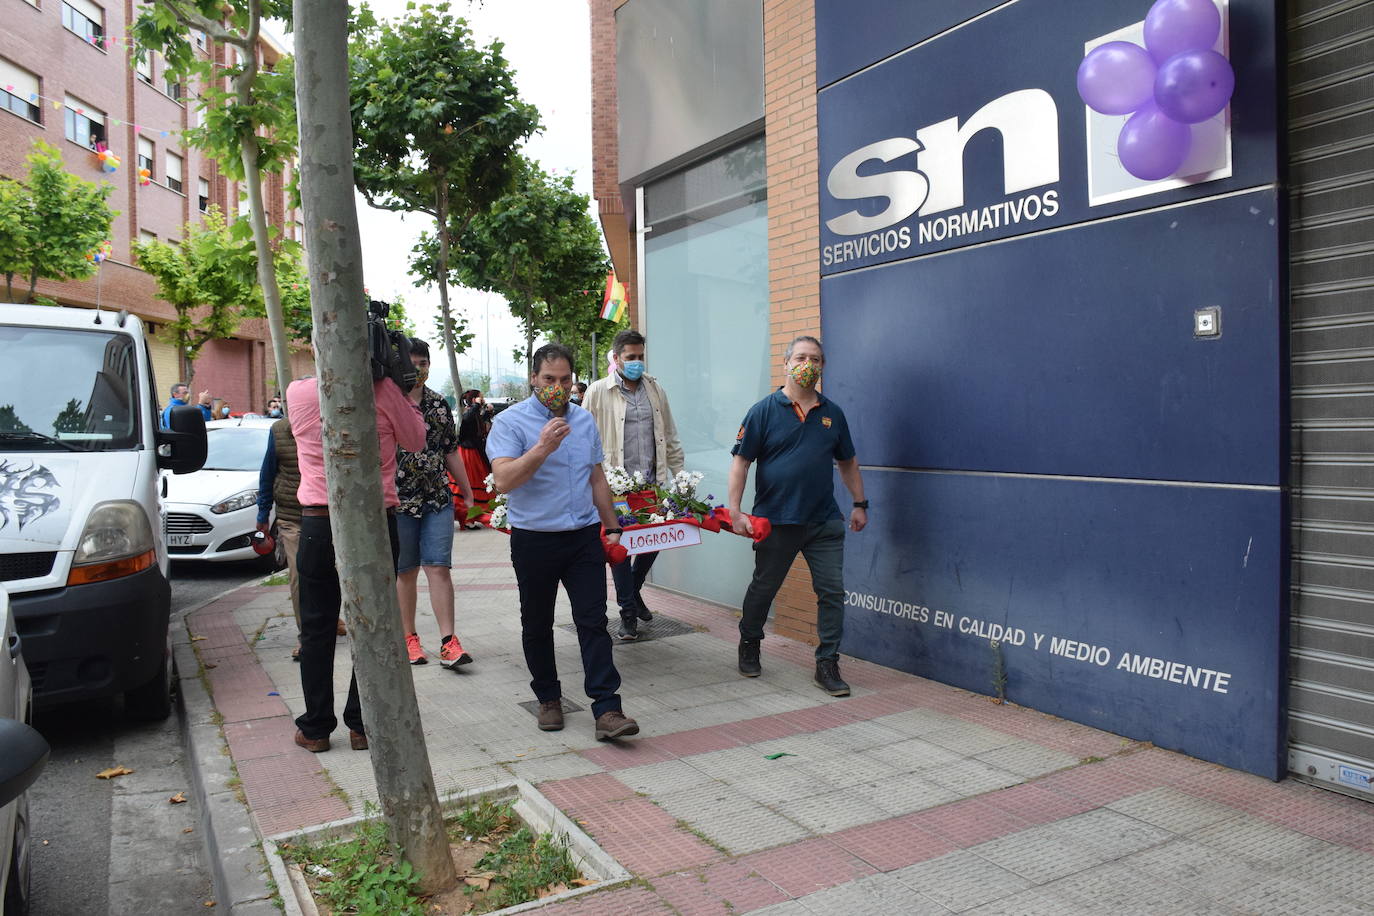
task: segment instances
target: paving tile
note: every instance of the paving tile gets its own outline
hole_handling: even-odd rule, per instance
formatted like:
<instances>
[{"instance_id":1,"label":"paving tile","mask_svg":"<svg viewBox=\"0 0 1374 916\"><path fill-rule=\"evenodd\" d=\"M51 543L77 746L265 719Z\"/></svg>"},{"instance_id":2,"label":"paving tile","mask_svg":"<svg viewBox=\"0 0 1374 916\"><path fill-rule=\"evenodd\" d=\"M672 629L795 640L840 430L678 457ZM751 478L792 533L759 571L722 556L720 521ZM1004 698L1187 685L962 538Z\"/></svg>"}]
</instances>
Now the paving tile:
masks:
<instances>
[{"instance_id":1,"label":"paving tile","mask_svg":"<svg viewBox=\"0 0 1374 916\"><path fill-rule=\"evenodd\" d=\"M598 806L610 801L630 797L634 791L609 773L595 774L548 782L541 786L540 792L561 809L576 809Z\"/></svg>"},{"instance_id":2,"label":"paving tile","mask_svg":"<svg viewBox=\"0 0 1374 916\"><path fill-rule=\"evenodd\" d=\"M1168 841L1174 837L1170 832L1111 810L1097 809L1051 823L1046 829L1070 842L1092 850L1109 860L1119 858Z\"/></svg>"},{"instance_id":3,"label":"paving tile","mask_svg":"<svg viewBox=\"0 0 1374 916\"><path fill-rule=\"evenodd\" d=\"M1152 916L1163 913L1191 913L1212 903L1181 888L1161 882L1154 876L1134 869L1122 863L1108 863L1058 880L1046 886L1044 890L1075 899L1085 906L1103 912L1136 916Z\"/></svg>"},{"instance_id":4,"label":"paving tile","mask_svg":"<svg viewBox=\"0 0 1374 916\"><path fill-rule=\"evenodd\" d=\"M632 797L599 805L577 813L578 823L610 854L636 875L647 877L694 867L723 859L723 854L688 831L678 826L676 817L645 799Z\"/></svg>"},{"instance_id":5,"label":"paving tile","mask_svg":"<svg viewBox=\"0 0 1374 916\"><path fill-rule=\"evenodd\" d=\"M616 778L634 791L654 796L674 793L709 785L717 780L679 758L624 769L616 772Z\"/></svg>"},{"instance_id":6,"label":"paving tile","mask_svg":"<svg viewBox=\"0 0 1374 916\"><path fill-rule=\"evenodd\" d=\"M733 788L722 783L715 783L708 786L660 796L654 800L667 812L733 855L738 855L796 841L810 835L808 829L772 809L751 800Z\"/></svg>"},{"instance_id":7,"label":"paving tile","mask_svg":"<svg viewBox=\"0 0 1374 916\"><path fill-rule=\"evenodd\" d=\"M1035 884L1043 884L1103 863L1110 858L1106 854L1074 843L1053 830L1051 825L1031 828L972 847L970 851L999 866L1020 875Z\"/></svg>"},{"instance_id":8,"label":"paving tile","mask_svg":"<svg viewBox=\"0 0 1374 916\"><path fill-rule=\"evenodd\" d=\"M1310 884L1288 876L1271 875L1231 892L1220 902L1246 913L1282 914L1319 913L1323 916L1367 916L1369 909L1361 904L1318 891Z\"/></svg>"},{"instance_id":9,"label":"paving tile","mask_svg":"<svg viewBox=\"0 0 1374 916\"><path fill-rule=\"evenodd\" d=\"M696 729L653 737L649 739L655 747L680 756L687 756L740 746L743 742L717 727Z\"/></svg>"},{"instance_id":10,"label":"paving tile","mask_svg":"<svg viewBox=\"0 0 1374 916\"><path fill-rule=\"evenodd\" d=\"M948 916L949 910L915 892L886 875L879 874L863 878L800 898L800 902L813 914L829 916L836 914L863 914L867 916Z\"/></svg>"},{"instance_id":11,"label":"paving tile","mask_svg":"<svg viewBox=\"0 0 1374 916\"><path fill-rule=\"evenodd\" d=\"M509 764L508 768L513 775L536 785L553 780L562 780L601 772L601 767L573 751L564 753L537 757L522 760Z\"/></svg>"},{"instance_id":12,"label":"paving tile","mask_svg":"<svg viewBox=\"0 0 1374 916\"><path fill-rule=\"evenodd\" d=\"M971 758L967 758L946 767L937 766L920 769L918 773L931 781L964 797L970 797L1008 787L1025 781L1025 777L980 762Z\"/></svg>"},{"instance_id":13,"label":"paving tile","mask_svg":"<svg viewBox=\"0 0 1374 916\"><path fill-rule=\"evenodd\" d=\"M852 787L850 791L876 805L889 816L904 815L956 801L961 797L955 792L938 785L921 775L913 773L903 773L881 778L874 782Z\"/></svg>"},{"instance_id":14,"label":"paving tile","mask_svg":"<svg viewBox=\"0 0 1374 916\"><path fill-rule=\"evenodd\" d=\"M1243 815L1196 831L1190 836L1193 840L1227 855L1238 857L1253 865L1277 869L1296 859L1308 857L1325 848L1325 842L1248 815Z\"/></svg>"},{"instance_id":15,"label":"paving tile","mask_svg":"<svg viewBox=\"0 0 1374 916\"><path fill-rule=\"evenodd\" d=\"M840 789L809 797L784 801L773 806L776 811L817 834L828 834L851 827L888 819L890 815L883 808L858 796L850 789Z\"/></svg>"},{"instance_id":16,"label":"paving tile","mask_svg":"<svg viewBox=\"0 0 1374 916\"><path fill-rule=\"evenodd\" d=\"M800 765L781 767L774 771L741 779L725 778L721 780L755 802L769 806L775 806L784 801L807 798L834 791L833 785L818 777Z\"/></svg>"},{"instance_id":17,"label":"paving tile","mask_svg":"<svg viewBox=\"0 0 1374 916\"><path fill-rule=\"evenodd\" d=\"M1112 810L1177 834L1183 835L1239 816L1239 812L1225 805L1194 797L1167 785L1109 802L1107 807Z\"/></svg>"},{"instance_id":18,"label":"paving tile","mask_svg":"<svg viewBox=\"0 0 1374 916\"><path fill-rule=\"evenodd\" d=\"M955 724L956 718L945 713L927 708L917 707L881 716L873 720L876 723L911 737L921 737Z\"/></svg>"},{"instance_id":19,"label":"paving tile","mask_svg":"<svg viewBox=\"0 0 1374 916\"><path fill-rule=\"evenodd\" d=\"M869 751L867 757L882 761L902 772L911 772L928 767L952 765L961 760L961 756L955 752L920 738L912 738L904 739L885 746L876 747Z\"/></svg>"},{"instance_id":20,"label":"paving tile","mask_svg":"<svg viewBox=\"0 0 1374 916\"><path fill-rule=\"evenodd\" d=\"M652 891L640 886L628 886L585 895L564 903L555 904L541 911L558 916L648 916L652 914L667 914L672 912L669 906Z\"/></svg>"},{"instance_id":21,"label":"paving tile","mask_svg":"<svg viewBox=\"0 0 1374 916\"><path fill-rule=\"evenodd\" d=\"M665 760L677 759L675 754L648 744L631 740L612 745L598 742L598 746L579 752L588 760L609 771L617 770Z\"/></svg>"},{"instance_id":22,"label":"paving tile","mask_svg":"<svg viewBox=\"0 0 1374 916\"><path fill-rule=\"evenodd\" d=\"M653 888L660 898L670 904L676 912L688 916L692 914L714 914L751 912L789 899L784 892L743 863L737 862L720 862L699 869L657 877L653 881Z\"/></svg>"},{"instance_id":23,"label":"paving tile","mask_svg":"<svg viewBox=\"0 0 1374 916\"><path fill-rule=\"evenodd\" d=\"M1103 912L1095 907L1085 907L1075 899L1039 888L1032 888L966 911L973 916L1075 916L1091 914L1099 916Z\"/></svg>"},{"instance_id":24,"label":"paving tile","mask_svg":"<svg viewBox=\"0 0 1374 916\"><path fill-rule=\"evenodd\" d=\"M962 755L972 755L1011 745L1017 742L1016 737L1003 732L972 723L959 721L933 731L923 736L926 740Z\"/></svg>"},{"instance_id":25,"label":"paving tile","mask_svg":"<svg viewBox=\"0 0 1374 916\"><path fill-rule=\"evenodd\" d=\"M991 765L1030 778L1080 764L1077 757L1044 747L1031 741L1017 741L1008 745L974 755L975 759Z\"/></svg>"},{"instance_id":26,"label":"paving tile","mask_svg":"<svg viewBox=\"0 0 1374 916\"><path fill-rule=\"evenodd\" d=\"M1298 878L1324 894L1346 898L1362 905L1374 913L1374 854L1325 843L1310 854L1289 861L1283 868L1285 874Z\"/></svg>"},{"instance_id":27,"label":"paving tile","mask_svg":"<svg viewBox=\"0 0 1374 916\"><path fill-rule=\"evenodd\" d=\"M1264 876L1265 872L1252 863L1189 839L1176 839L1121 859L1122 863L1155 876L1165 882L1185 888L1192 893L1223 900L1230 891L1246 886Z\"/></svg>"},{"instance_id":28,"label":"paving tile","mask_svg":"<svg viewBox=\"0 0 1374 916\"><path fill-rule=\"evenodd\" d=\"M1010 787L980 796L983 802L1001 811L1019 817L1029 826L1049 823L1091 810L1093 806L1079 799L1050 791L1037 782L1030 782Z\"/></svg>"},{"instance_id":29,"label":"paving tile","mask_svg":"<svg viewBox=\"0 0 1374 916\"><path fill-rule=\"evenodd\" d=\"M875 873L872 867L824 838L816 838L747 856L740 861L793 897L801 897Z\"/></svg>"},{"instance_id":30,"label":"paving tile","mask_svg":"<svg viewBox=\"0 0 1374 916\"><path fill-rule=\"evenodd\" d=\"M814 912L806 907L800 900L790 900L785 902L766 907L758 910L750 911L750 916L815 916Z\"/></svg>"},{"instance_id":31,"label":"paving tile","mask_svg":"<svg viewBox=\"0 0 1374 916\"><path fill-rule=\"evenodd\" d=\"M888 871L947 854L954 847L949 841L917 826L910 817L898 817L847 829L828 835L829 840L880 871Z\"/></svg>"},{"instance_id":32,"label":"paving tile","mask_svg":"<svg viewBox=\"0 0 1374 916\"><path fill-rule=\"evenodd\" d=\"M961 912L1017 893L1031 886L1030 881L969 851L959 850L893 871L891 876L906 886L954 912Z\"/></svg>"},{"instance_id":33,"label":"paving tile","mask_svg":"<svg viewBox=\"0 0 1374 916\"><path fill-rule=\"evenodd\" d=\"M916 825L948 840L958 847L968 847L1025 829L1030 825L1027 820L1012 812L998 808L995 794L981 799L968 799L913 814L909 816Z\"/></svg>"}]
</instances>

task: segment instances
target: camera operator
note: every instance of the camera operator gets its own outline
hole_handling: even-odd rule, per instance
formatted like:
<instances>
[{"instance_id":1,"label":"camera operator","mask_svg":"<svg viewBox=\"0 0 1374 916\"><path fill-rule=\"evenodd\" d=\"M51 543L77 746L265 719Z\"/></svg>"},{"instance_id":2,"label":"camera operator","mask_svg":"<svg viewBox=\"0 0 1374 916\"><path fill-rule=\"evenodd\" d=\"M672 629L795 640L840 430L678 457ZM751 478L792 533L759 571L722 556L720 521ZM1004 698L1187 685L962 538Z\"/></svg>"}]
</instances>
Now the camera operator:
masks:
<instances>
[{"instance_id":1,"label":"camera operator","mask_svg":"<svg viewBox=\"0 0 1374 916\"><path fill-rule=\"evenodd\" d=\"M317 378L294 381L287 389L287 413L296 442L301 480L297 495L301 506L300 544L296 562L300 581L301 637L300 667L305 711L297 720L296 744L316 754L330 749L330 735L338 723L334 714L333 675L336 629L340 614L341 594L330 523L318 385ZM369 319L377 428L381 458L380 475L393 565L399 555L395 511L399 503L396 485L397 446L416 452L426 445L426 426L418 406L405 395L415 382L415 373L408 354L408 340L398 332L387 332L383 323L388 306L373 302ZM356 679L352 675L342 717L350 732L350 745L355 751L368 748Z\"/></svg>"}]
</instances>

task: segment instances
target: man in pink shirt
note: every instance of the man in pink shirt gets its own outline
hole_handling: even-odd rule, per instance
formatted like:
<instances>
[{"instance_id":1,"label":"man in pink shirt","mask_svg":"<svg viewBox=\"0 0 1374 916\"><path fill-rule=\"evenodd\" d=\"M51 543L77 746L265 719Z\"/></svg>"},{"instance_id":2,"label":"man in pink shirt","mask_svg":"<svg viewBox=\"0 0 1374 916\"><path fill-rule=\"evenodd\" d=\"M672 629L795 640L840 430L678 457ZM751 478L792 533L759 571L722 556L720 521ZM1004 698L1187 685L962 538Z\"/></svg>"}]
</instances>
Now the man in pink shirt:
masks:
<instances>
[{"instance_id":1,"label":"man in pink shirt","mask_svg":"<svg viewBox=\"0 0 1374 916\"><path fill-rule=\"evenodd\" d=\"M305 711L297 720L296 744L317 754L330 748L330 735L338 723L334 713L333 664L341 595L330 524L317 379L312 378L295 381L287 389L288 417L296 440L301 482L297 493L302 510L297 566L300 597L301 635L300 669ZM418 407L411 402L393 380L383 379L373 383L381 461L380 472L393 564L399 552L394 511L399 502L395 480L397 446L416 452L425 445L426 427ZM350 745L355 751L368 749L356 680L352 676L342 718L350 730Z\"/></svg>"}]
</instances>

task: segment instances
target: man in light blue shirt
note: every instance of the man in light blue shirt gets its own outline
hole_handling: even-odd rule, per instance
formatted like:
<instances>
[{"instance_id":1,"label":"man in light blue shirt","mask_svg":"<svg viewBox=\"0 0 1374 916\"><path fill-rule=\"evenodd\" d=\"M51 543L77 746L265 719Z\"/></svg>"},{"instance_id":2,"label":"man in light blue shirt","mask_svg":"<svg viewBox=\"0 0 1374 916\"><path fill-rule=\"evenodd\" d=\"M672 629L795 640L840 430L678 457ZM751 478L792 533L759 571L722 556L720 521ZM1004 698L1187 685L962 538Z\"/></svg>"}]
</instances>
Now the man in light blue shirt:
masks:
<instances>
[{"instance_id":1,"label":"man in light blue shirt","mask_svg":"<svg viewBox=\"0 0 1374 916\"><path fill-rule=\"evenodd\" d=\"M172 385L170 391L171 399L169 403L163 410L161 416L161 428L170 428L170 415L173 408L187 405L190 394L188 385L182 381ZM206 421L210 421L212 417L210 391L201 392L197 405Z\"/></svg>"},{"instance_id":2,"label":"man in light blue shirt","mask_svg":"<svg viewBox=\"0 0 1374 916\"><path fill-rule=\"evenodd\" d=\"M511 532L511 555L519 586L523 647L534 693L539 702L538 727L549 732L563 728L562 699L555 658L553 628L555 599L560 581L568 594L582 657L585 690L592 703L596 739L605 740L638 734L638 724L623 714L606 615L607 591L600 529L603 524L608 542L618 543L621 532L614 513L609 485L601 468L603 454L600 436L591 414L569 401L574 375L572 352L560 344L547 344L533 353L532 379L533 395L496 415L486 443L496 489L507 495L507 514Z\"/></svg>"}]
</instances>

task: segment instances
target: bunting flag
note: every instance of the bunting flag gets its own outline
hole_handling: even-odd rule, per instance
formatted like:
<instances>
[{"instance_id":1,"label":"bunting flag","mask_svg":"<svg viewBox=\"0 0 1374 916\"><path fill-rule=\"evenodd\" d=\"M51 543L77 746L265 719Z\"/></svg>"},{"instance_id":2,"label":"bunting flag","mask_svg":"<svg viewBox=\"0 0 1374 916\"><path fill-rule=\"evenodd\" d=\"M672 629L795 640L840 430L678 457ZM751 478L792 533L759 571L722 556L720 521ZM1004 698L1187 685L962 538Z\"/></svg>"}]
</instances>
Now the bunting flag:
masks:
<instances>
[{"instance_id":1,"label":"bunting flag","mask_svg":"<svg viewBox=\"0 0 1374 916\"><path fill-rule=\"evenodd\" d=\"M601 318L615 322L619 322L627 314L627 296L624 286L617 279L613 269L608 275L602 310L600 314Z\"/></svg>"}]
</instances>

